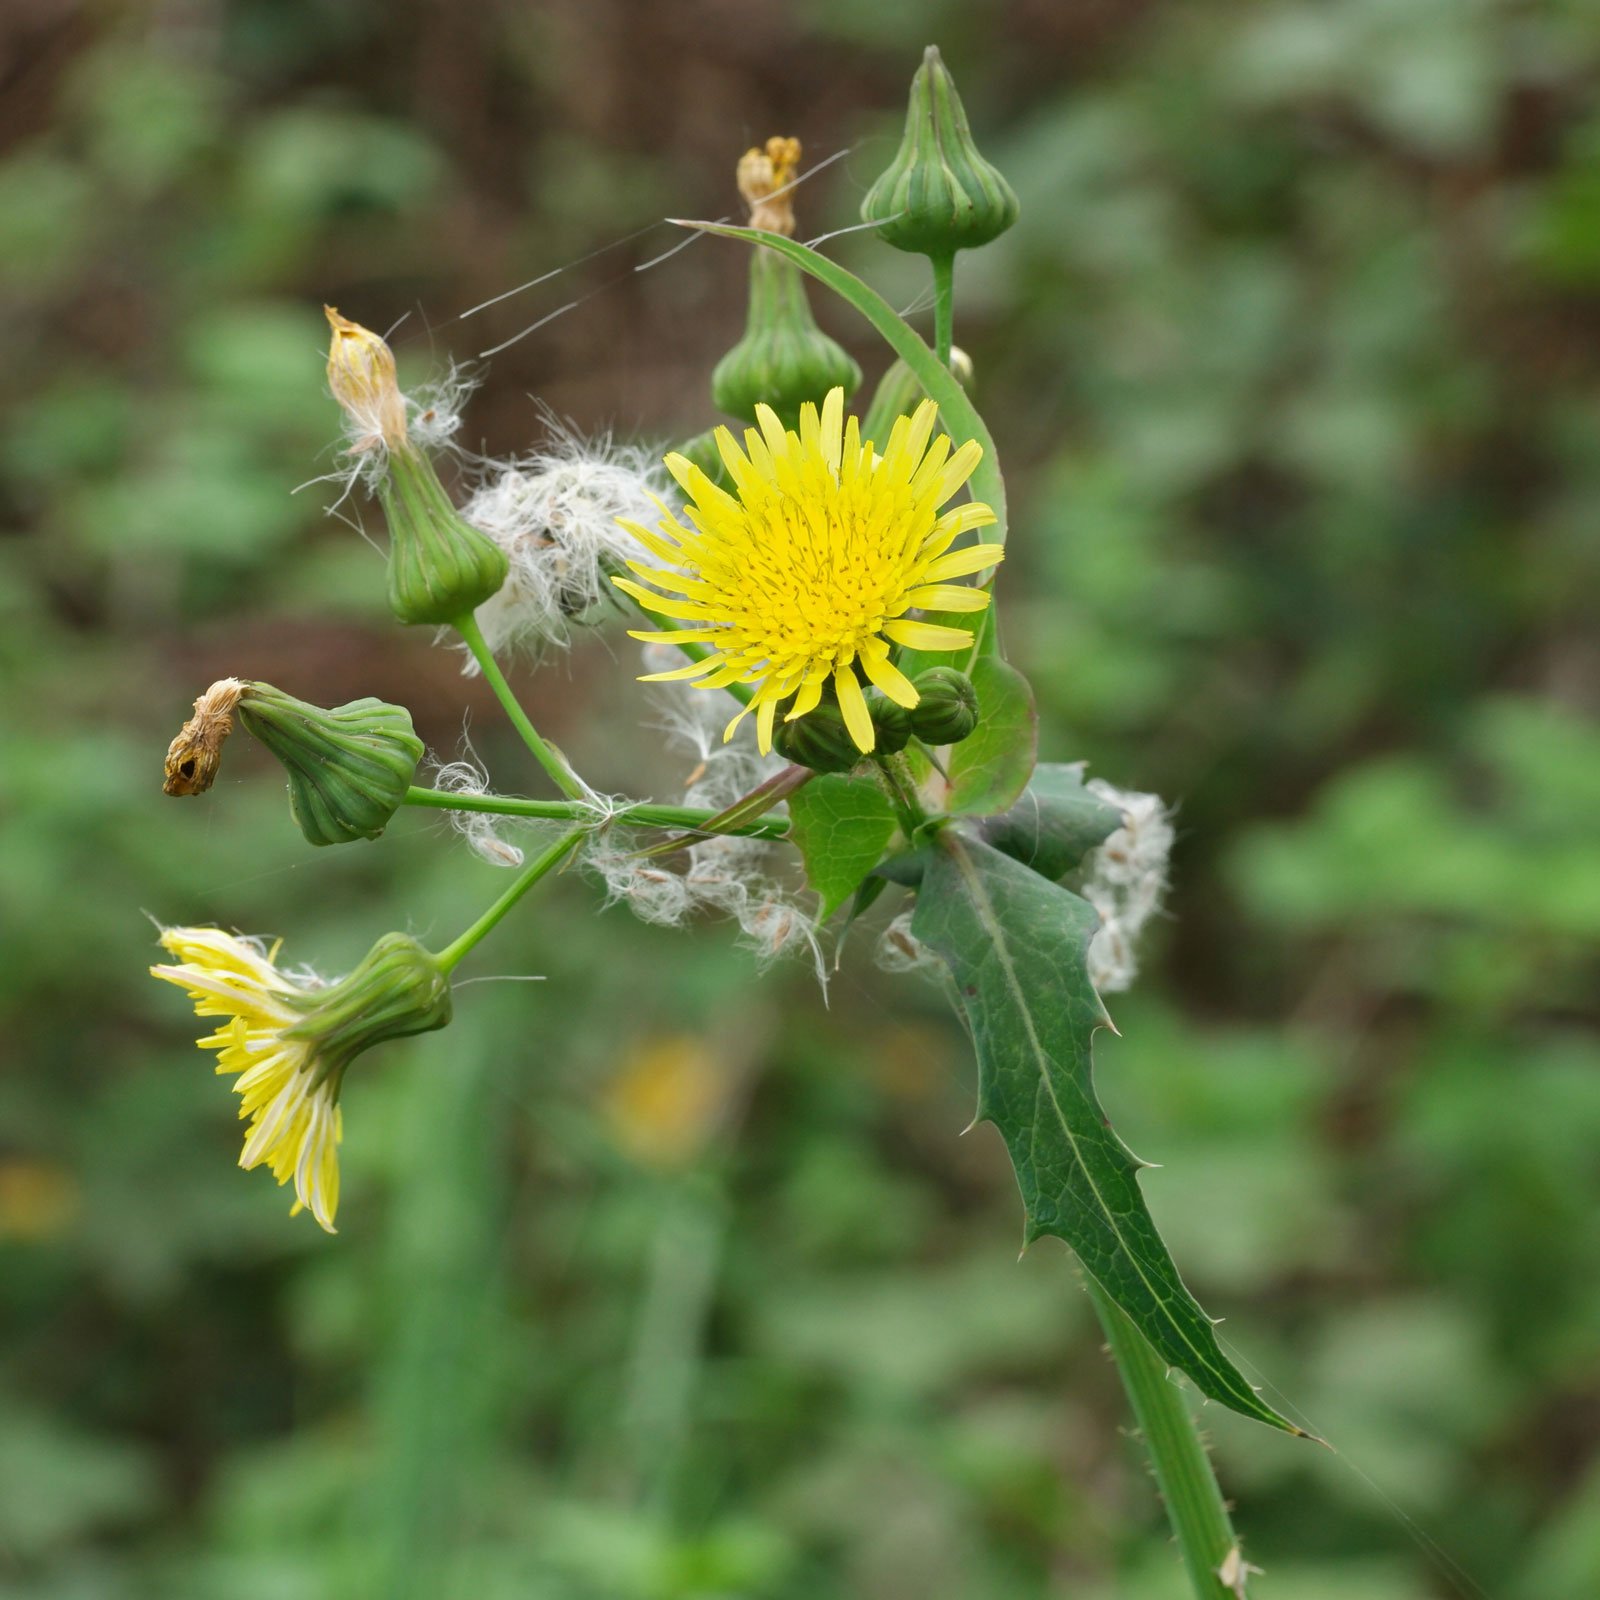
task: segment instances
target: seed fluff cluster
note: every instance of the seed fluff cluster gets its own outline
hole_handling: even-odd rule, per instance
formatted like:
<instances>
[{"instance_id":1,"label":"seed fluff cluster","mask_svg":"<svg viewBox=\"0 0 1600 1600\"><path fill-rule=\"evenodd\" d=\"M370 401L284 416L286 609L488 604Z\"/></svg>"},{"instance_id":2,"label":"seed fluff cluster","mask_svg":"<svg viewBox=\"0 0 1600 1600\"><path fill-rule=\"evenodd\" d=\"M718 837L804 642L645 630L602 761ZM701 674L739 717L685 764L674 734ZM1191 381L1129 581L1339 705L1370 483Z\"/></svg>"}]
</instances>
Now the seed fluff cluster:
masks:
<instances>
[{"instance_id":1,"label":"seed fluff cluster","mask_svg":"<svg viewBox=\"0 0 1600 1600\"><path fill-rule=\"evenodd\" d=\"M956 650L973 643L969 630L919 620L918 609L977 614L990 604L987 590L948 581L990 568L1003 557L999 543L951 547L962 533L995 523L995 512L978 501L939 511L967 481L982 457L975 440L952 451L949 437L932 438L938 408L929 400L896 421L881 455L860 437L858 418L845 419L843 389L834 388L819 409L802 406L798 432L786 430L769 406L755 408L759 427L746 430L742 452L726 428L717 429L717 446L737 494L728 494L682 455L668 455L665 464L689 500L682 521L663 506L655 530L633 521L627 528L662 566L629 560L639 580L617 577L614 581L647 611L685 626L634 634L646 642L707 647L703 658L647 678L695 680L704 690L749 684L755 693L726 726L727 739L747 712L755 712L760 750L770 751L776 712L787 701L786 721L803 717L831 693L859 750L874 749L874 731L858 671L890 699L912 708L919 693L892 660L895 645L925 651Z\"/></svg>"},{"instance_id":2,"label":"seed fluff cluster","mask_svg":"<svg viewBox=\"0 0 1600 1600\"><path fill-rule=\"evenodd\" d=\"M625 902L643 921L676 927L698 911L728 915L740 924L746 946L764 963L787 953L808 953L825 987L826 973L814 915L800 899L796 886L777 874L783 853L766 840L708 835L669 861L639 857L631 839L598 834L585 859L605 884L610 902ZM686 684L674 683L663 690L661 722L672 743L694 762L681 802L714 811L722 809L784 769L782 759L722 739L722 728L735 702L724 693L693 693ZM674 655L663 645L646 646L646 665L656 668Z\"/></svg>"},{"instance_id":3,"label":"seed fluff cluster","mask_svg":"<svg viewBox=\"0 0 1600 1600\"><path fill-rule=\"evenodd\" d=\"M608 569L641 555L640 545L624 524L652 516L667 483L651 453L619 445L607 438L585 440L558 427L546 449L516 460L490 463L484 479L463 508L464 518L489 536L509 557L509 572L502 589L477 611L477 621L492 652L522 648L535 655L545 644L566 645L573 623L613 593L608 582ZM477 671L470 659L466 671Z\"/></svg>"}]
</instances>

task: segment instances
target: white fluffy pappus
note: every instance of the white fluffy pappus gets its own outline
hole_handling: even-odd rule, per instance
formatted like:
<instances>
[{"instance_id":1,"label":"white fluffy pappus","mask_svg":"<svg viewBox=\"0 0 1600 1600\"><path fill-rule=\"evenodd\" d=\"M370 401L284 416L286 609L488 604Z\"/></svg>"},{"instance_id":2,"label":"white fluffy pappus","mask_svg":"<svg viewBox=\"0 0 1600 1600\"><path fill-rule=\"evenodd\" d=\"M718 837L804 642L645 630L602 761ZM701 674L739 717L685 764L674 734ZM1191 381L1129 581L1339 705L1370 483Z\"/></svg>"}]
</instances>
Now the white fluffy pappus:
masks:
<instances>
[{"instance_id":1,"label":"white fluffy pappus","mask_svg":"<svg viewBox=\"0 0 1600 1600\"><path fill-rule=\"evenodd\" d=\"M1088 950L1089 977L1099 993L1126 991L1137 974L1137 942L1146 924L1160 909L1168 884L1168 867L1174 836L1169 814L1159 796L1122 790L1094 778L1085 785L1090 793L1123 812L1124 822L1085 861L1080 892L1092 904L1102 920Z\"/></svg>"},{"instance_id":2,"label":"white fluffy pappus","mask_svg":"<svg viewBox=\"0 0 1600 1600\"><path fill-rule=\"evenodd\" d=\"M467 842L474 853L491 865L507 868L521 867L525 858L525 851L500 836L507 820L494 814L475 811L460 810L447 812L451 825ZM469 751L464 759L438 766L432 773L433 787L458 795L479 796L489 792L488 772L477 763Z\"/></svg>"},{"instance_id":3,"label":"white fluffy pappus","mask_svg":"<svg viewBox=\"0 0 1600 1600\"><path fill-rule=\"evenodd\" d=\"M597 840L585 859L605 884L610 902L625 901L641 920L676 927L698 911L729 915L741 928L744 943L764 965L787 953L809 953L823 987L827 978L814 914L801 902L794 887L777 877L772 870L779 860L778 846L758 839L715 835L696 841L668 863L633 854L627 840ZM723 731L735 706L730 695L681 682L657 686L660 721L672 744L694 762L680 802L714 811L723 809L784 768L782 757L760 755L752 741L723 742ZM669 646L650 645L645 650L646 670L660 670L680 659Z\"/></svg>"},{"instance_id":4,"label":"white fluffy pappus","mask_svg":"<svg viewBox=\"0 0 1600 1600\"><path fill-rule=\"evenodd\" d=\"M536 654L547 644L566 645L573 625L601 602L616 599L606 568L645 553L617 520L622 517L652 526L662 514L656 498L669 492L665 475L651 452L600 438L586 441L570 430L556 428L546 448L510 461L486 463L481 483L461 510L465 518L495 541L510 559L505 585L476 614L487 644L495 654L520 648ZM476 672L476 665L469 660L465 671Z\"/></svg>"}]
</instances>

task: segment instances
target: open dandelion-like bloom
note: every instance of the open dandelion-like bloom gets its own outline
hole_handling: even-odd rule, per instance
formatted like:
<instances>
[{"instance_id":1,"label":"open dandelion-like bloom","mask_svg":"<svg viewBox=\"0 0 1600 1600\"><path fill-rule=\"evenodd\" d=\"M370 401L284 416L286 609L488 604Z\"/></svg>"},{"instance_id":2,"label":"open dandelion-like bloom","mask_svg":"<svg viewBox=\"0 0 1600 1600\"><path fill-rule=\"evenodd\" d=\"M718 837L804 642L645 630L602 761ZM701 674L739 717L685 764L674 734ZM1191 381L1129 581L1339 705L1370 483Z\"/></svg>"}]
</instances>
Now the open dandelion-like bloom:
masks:
<instances>
[{"instance_id":1,"label":"open dandelion-like bloom","mask_svg":"<svg viewBox=\"0 0 1600 1600\"><path fill-rule=\"evenodd\" d=\"M234 1091L241 1097L239 1115L250 1122L238 1164L246 1170L265 1163L281 1186L293 1178L296 1200L291 1215L306 1209L331 1234L339 1200L338 1150L343 1132L339 1094L345 1070L356 1055L380 1040L442 1026L450 1017L449 984L432 956L407 936L392 934L379 941L352 975L335 983L283 971L260 942L212 928L163 928L159 940L177 964L152 966L152 975L183 988L194 1002L197 1016L224 1019L213 1033L197 1041L201 1049L218 1051L217 1074L235 1074Z\"/></svg>"},{"instance_id":2,"label":"open dandelion-like bloom","mask_svg":"<svg viewBox=\"0 0 1600 1600\"><path fill-rule=\"evenodd\" d=\"M874 729L858 672L893 701L912 708L919 692L893 661L895 645L925 651L956 651L974 642L969 630L918 620L914 610L979 613L991 602L986 589L949 582L1000 562L1004 547L986 542L951 550L960 534L996 522L992 508L974 501L940 512L982 459L975 440L953 451L947 435L932 439L937 407L931 400L896 421L881 455L860 438L857 418L844 419L844 392L836 387L820 407L802 406L798 433L786 430L769 406L757 406L758 428L747 429L742 452L727 428L717 429L718 448L738 494L724 492L683 455L668 455L665 464L689 498L685 524L665 510L656 530L623 524L665 567L630 560L629 566L656 589L620 576L613 581L650 612L686 626L632 635L648 642L708 645L705 658L643 680L694 679L698 688L756 685L750 704L729 723L725 737L753 710L762 752L770 751L776 713L787 700L786 721L802 718L832 693L856 746L865 754L874 748Z\"/></svg>"}]
</instances>

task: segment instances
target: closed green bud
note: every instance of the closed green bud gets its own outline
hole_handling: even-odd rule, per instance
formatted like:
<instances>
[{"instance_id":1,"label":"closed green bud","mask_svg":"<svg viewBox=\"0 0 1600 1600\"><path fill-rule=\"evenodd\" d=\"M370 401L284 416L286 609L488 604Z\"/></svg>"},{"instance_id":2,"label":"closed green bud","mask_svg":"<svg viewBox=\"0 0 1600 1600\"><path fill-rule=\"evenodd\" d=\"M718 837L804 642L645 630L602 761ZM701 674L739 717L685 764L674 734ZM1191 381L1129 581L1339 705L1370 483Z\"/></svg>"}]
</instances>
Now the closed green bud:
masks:
<instances>
[{"instance_id":1,"label":"closed green bud","mask_svg":"<svg viewBox=\"0 0 1600 1600\"><path fill-rule=\"evenodd\" d=\"M957 743L967 738L976 729L979 713L978 699L973 683L967 675L950 666L934 666L921 673L912 681L920 696L917 706L910 713L911 730L922 743L935 746Z\"/></svg>"},{"instance_id":2,"label":"closed green bud","mask_svg":"<svg viewBox=\"0 0 1600 1600\"><path fill-rule=\"evenodd\" d=\"M930 45L912 84L905 133L896 157L867 193L860 210L864 221L878 224L878 234L893 247L947 260L960 250L979 247L999 236L1017 220L1019 207L1015 193L1000 172L978 152L951 77L936 47Z\"/></svg>"},{"instance_id":3,"label":"closed green bud","mask_svg":"<svg viewBox=\"0 0 1600 1600\"><path fill-rule=\"evenodd\" d=\"M292 815L309 843L319 846L378 837L405 798L425 749L406 710L368 697L329 710L301 701L263 683L246 683L240 695L236 713L243 726L274 753L287 772Z\"/></svg>"},{"instance_id":4,"label":"closed green bud","mask_svg":"<svg viewBox=\"0 0 1600 1600\"><path fill-rule=\"evenodd\" d=\"M307 1041L314 1047L310 1065L316 1086L331 1079L336 1087L351 1061L375 1045L391 1039L439 1029L450 1023L453 1008L450 983L438 960L408 934L390 933L379 939L351 974L326 987L303 995L304 1018L281 1031L284 1039Z\"/></svg>"},{"instance_id":5,"label":"closed green bud","mask_svg":"<svg viewBox=\"0 0 1600 1600\"><path fill-rule=\"evenodd\" d=\"M913 734L912 711L889 698L880 691L873 688L866 694L865 699L875 732L874 755L892 755L904 749Z\"/></svg>"},{"instance_id":6,"label":"closed green bud","mask_svg":"<svg viewBox=\"0 0 1600 1600\"><path fill-rule=\"evenodd\" d=\"M796 427L801 406L808 401L820 405L831 388L843 387L847 401L861 385L862 373L854 359L816 324L807 299L802 273L793 263L762 247L754 248L749 265L749 306L745 336L719 361L712 375L712 400L719 409L744 421L753 421L757 403L770 405L787 427Z\"/></svg>"},{"instance_id":7,"label":"closed green bud","mask_svg":"<svg viewBox=\"0 0 1600 1600\"><path fill-rule=\"evenodd\" d=\"M774 733L774 747L784 759L822 773L848 772L864 758L850 734L838 705L831 701L825 701L795 720L779 722Z\"/></svg>"},{"instance_id":8,"label":"closed green bud","mask_svg":"<svg viewBox=\"0 0 1600 1600\"><path fill-rule=\"evenodd\" d=\"M427 457L409 445L392 450L379 492L389 526L388 593L391 610L403 624L445 625L465 618L502 588L508 572L508 557L486 534L468 524L452 504Z\"/></svg>"},{"instance_id":9,"label":"closed green bud","mask_svg":"<svg viewBox=\"0 0 1600 1600\"><path fill-rule=\"evenodd\" d=\"M815 324L799 267L759 246L751 252L746 334L721 360L712 374L712 399L720 410L747 423L754 420L756 404L770 405L787 427L797 427L800 409L807 401L819 405L834 387L843 388L847 401L860 386L862 374L854 360ZM750 227L790 238L794 232L793 194L802 151L799 140L776 136L743 154L736 173L739 191L750 208Z\"/></svg>"}]
</instances>

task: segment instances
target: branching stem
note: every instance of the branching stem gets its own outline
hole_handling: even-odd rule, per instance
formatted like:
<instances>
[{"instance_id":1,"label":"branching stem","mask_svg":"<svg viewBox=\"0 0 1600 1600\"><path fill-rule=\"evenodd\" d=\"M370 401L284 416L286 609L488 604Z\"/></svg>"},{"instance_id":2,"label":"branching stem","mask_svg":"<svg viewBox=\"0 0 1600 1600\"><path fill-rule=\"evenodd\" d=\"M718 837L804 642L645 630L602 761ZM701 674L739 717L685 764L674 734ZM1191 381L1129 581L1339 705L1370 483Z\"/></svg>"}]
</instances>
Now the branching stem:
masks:
<instances>
[{"instance_id":1,"label":"branching stem","mask_svg":"<svg viewBox=\"0 0 1600 1600\"><path fill-rule=\"evenodd\" d=\"M431 809L480 812L540 819L595 823L605 820L627 825L658 827L690 831L701 829L718 814L708 809L643 802L622 804L608 815L585 801L533 800L515 796L464 793L414 786L407 791L403 804ZM765 817L731 827L706 831L773 840L788 837L789 825L785 818Z\"/></svg>"}]
</instances>

